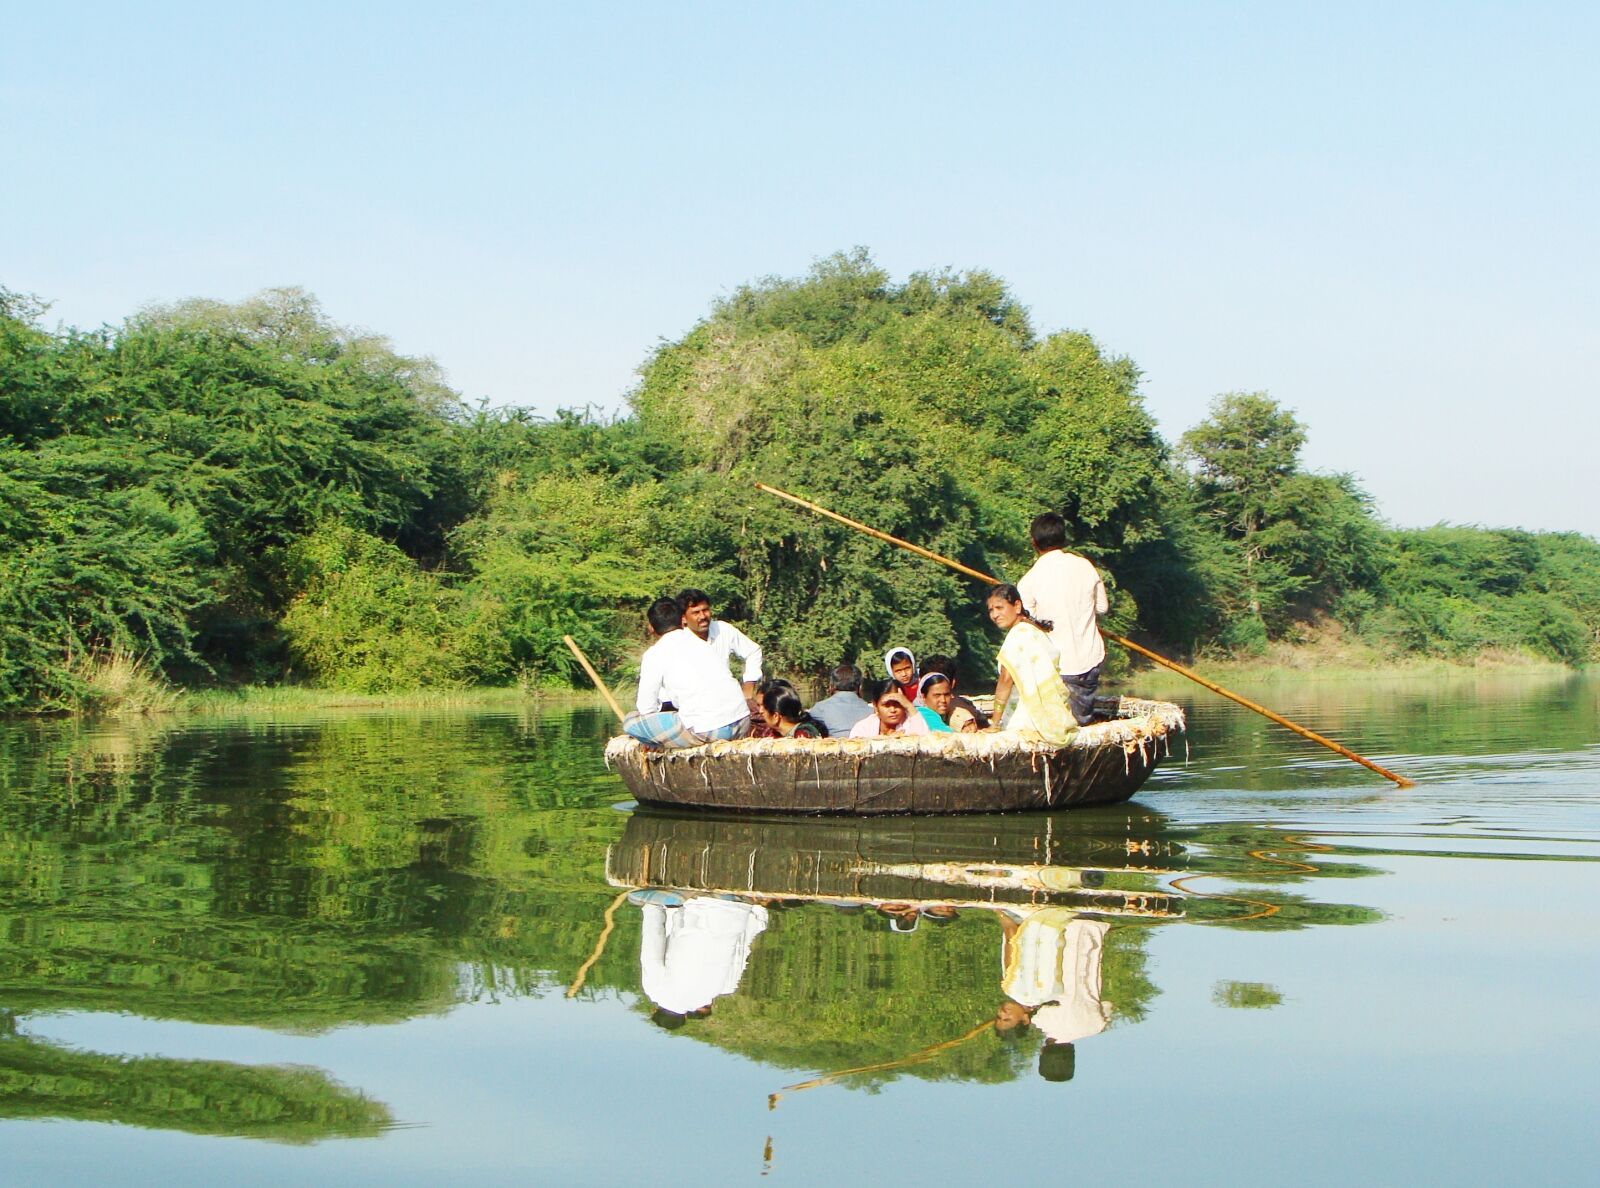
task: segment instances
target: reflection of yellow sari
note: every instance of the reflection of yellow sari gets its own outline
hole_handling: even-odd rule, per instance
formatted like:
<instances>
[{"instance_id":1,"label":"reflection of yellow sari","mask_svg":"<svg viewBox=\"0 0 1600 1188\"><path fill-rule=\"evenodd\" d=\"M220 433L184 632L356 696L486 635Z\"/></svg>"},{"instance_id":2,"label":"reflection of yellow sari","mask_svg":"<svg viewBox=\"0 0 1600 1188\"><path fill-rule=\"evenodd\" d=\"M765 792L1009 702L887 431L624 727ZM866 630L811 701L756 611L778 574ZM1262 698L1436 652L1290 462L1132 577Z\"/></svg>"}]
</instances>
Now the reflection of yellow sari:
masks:
<instances>
[{"instance_id":1,"label":"reflection of yellow sari","mask_svg":"<svg viewBox=\"0 0 1600 1188\"><path fill-rule=\"evenodd\" d=\"M1014 624L1008 632L998 657L1000 664L1010 676L1019 698L1019 705L1005 728L1009 731L1021 731L1040 736L1053 743L1065 743L1077 728L1057 666L1057 653L1048 636L1030 621L1022 620Z\"/></svg>"}]
</instances>

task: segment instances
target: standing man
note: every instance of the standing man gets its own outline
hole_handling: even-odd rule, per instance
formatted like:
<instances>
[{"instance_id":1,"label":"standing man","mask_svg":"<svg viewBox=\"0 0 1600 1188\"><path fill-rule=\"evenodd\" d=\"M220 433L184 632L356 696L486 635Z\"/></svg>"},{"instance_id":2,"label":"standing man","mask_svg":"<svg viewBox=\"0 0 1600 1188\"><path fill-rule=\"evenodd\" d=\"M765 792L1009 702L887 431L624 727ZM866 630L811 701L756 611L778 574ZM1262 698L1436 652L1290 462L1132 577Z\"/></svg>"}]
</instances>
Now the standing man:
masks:
<instances>
[{"instance_id":1,"label":"standing man","mask_svg":"<svg viewBox=\"0 0 1600 1188\"><path fill-rule=\"evenodd\" d=\"M743 662L741 681L746 701L753 705L762 676L762 649L737 628L726 622L713 619L709 596L703 591L689 587L679 594L678 601L683 608L683 626L711 646L726 667L731 656Z\"/></svg>"},{"instance_id":2,"label":"standing man","mask_svg":"<svg viewBox=\"0 0 1600 1188\"><path fill-rule=\"evenodd\" d=\"M814 704L810 709L811 715L825 725L831 738L845 738L858 722L873 714L872 705L859 696L862 679L858 667L848 663L835 666L830 673L830 696Z\"/></svg>"},{"instance_id":3,"label":"standing man","mask_svg":"<svg viewBox=\"0 0 1600 1188\"><path fill-rule=\"evenodd\" d=\"M1104 642L1098 628L1098 618L1110 609L1103 581L1092 562L1065 549L1067 536L1064 518L1055 512L1044 512L1031 521L1030 534L1038 559L1017 585L1029 614L1053 625L1049 635L1059 654L1059 669L1068 694L1071 711L1079 725L1088 724L1095 712L1095 696L1105 656Z\"/></svg>"},{"instance_id":4,"label":"standing man","mask_svg":"<svg viewBox=\"0 0 1600 1188\"><path fill-rule=\"evenodd\" d=\"M648 625L657 639L642 657L636 711L624 718L623 731L647 745L669 748L690 747L717 740L741 738L750 726L750 710L738 683L731 677L725 660L706 641L682 626L684 615L678 601L663 597L652 604L647 613ZM676 707L670 711L661 707L667 700Z\"/></svg>"}]
</instances>

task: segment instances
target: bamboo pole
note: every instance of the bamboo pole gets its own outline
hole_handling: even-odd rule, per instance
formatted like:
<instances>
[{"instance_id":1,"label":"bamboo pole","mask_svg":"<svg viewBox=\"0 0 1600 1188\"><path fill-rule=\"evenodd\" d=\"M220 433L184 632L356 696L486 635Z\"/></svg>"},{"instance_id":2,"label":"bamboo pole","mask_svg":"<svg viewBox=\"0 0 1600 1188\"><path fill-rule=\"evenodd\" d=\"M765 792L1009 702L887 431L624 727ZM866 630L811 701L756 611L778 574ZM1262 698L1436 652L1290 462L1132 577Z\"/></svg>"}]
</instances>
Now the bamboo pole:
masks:
<instances>
[{"instance_id":1,"label":"bamboo pole","mask_svg":"<svg viewBox=\"0 0 1600 1188\"><path fill-rule=\"evenodd\" d=\"M1305 738L1329 749L1392 781L1401 789L1415 786L1413 781L1390 771L1332 740L1215 683L1186 667L1123 637L1102 631L1104 637L1193 681L1213 692L1263 716ZM937 562L975 579L1000 585L1000 579L973 569L951 559L863 524L777 488L759 482L754 485L759 489L862 532Z\"/></svg>"},{"instance_id":2,"label":"bamboo pole","mask_svg":"<svg viewBox=\"0 0 1600 1188\"><path fill-rule=\"evenodd\" d=\"M631 892L626 890L617 895L603 913L603 927L589 957L580 967L566 993L565 997L570 999L576 996L583 986L589 972L603 954L607 941L615 926L615 914L617 910Z\"/></svg>"},{"instance_id":3,"label":"bamboo pole","mask_svg":"<svg viewBox=\"0 0 1600 1188\"><path fill-rule=\"evenodd\" d=\"M564 635L563 640L596 687L601 693L620 721L625 720L625 714L607 686L575 641L570 635Z\"/></svg>"},{"instance_id":4,"label":"bamboo pole","mask_svg":"<svg viewBox=\"0 0 1600 1188\"><path fill-rule=\"evenodd\" d=\"M994 1023L986 1020L959 1036L924 1048L905 1056L877 1063L839 1070L784 1087L768 1096L768 1110L775 1110L782 1097L815 1088L833 1084L845 1078L866 1073L888 1071L915 1064L924 1063L993 1029Z\"/></svg>"}]
</instances>

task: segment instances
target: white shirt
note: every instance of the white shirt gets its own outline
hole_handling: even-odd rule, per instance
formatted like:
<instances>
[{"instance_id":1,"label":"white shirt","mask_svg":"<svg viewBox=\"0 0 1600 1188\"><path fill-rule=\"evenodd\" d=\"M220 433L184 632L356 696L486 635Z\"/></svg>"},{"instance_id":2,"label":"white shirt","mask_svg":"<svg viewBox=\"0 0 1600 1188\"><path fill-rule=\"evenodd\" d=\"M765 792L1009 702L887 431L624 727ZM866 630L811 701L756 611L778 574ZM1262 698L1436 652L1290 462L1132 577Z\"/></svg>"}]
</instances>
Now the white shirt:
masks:
<instances>
[{"instance_id":1,"label":"white shirt","mask_svg":"<svg viewBox=\"0 0 1600 1188\"><path fill-rule=\"evenodd\" d=\"M707 640L726 668L732 656L744 662L743 674L739 679L744 682L760 683L763 676L762 661L763 655L762 648L736 627L722 621L714 620L710 623Z\"/></svg>"},{"instance_id":2,"label":"white shirt","mask_svg":"<svg viewBox=\"0 0 1600 1188\"><path fill-rule=\"evenodd\" d=\"M1109 605L1103 582L1093 564L1079 555L1057 549L1041 554L1017 586L1029 614L1053 624L1049 635L1059 655L1059 672L1070 677L1089 671L1105 659L1104 642L1098 631L1097 618L1108 611Z\"/></svg>"},{"instance_id":3,"label":"white shirt","mask_svg":"<svg viewBox=\"0 0 1600 1188\"><path fill-rule=\"evenodd\" d=\"M735 992L748 962L753 941L767 926L766 908L744 902L696 896L679 907L666 908L655 903L644 905L641 945L641 985L646 995L659 1007L684 1015L709 1004L718 996Z\"/></svg>"},{"instance_id":4,"label":"white shirt","mask_svg":"<svg viewBox=\"0 0 1600 1188\"><path fill-rule=\"evenodd\" d=\"M749 708L740 685L730 675L724 657L717 654L711 645L686 628L677 628L660 637L642 656L636 705L639 713L650 714L659 710L663 701L670 700L677 708L684 726L705 734L749 715Z\"/></svg>"}]
</instances>

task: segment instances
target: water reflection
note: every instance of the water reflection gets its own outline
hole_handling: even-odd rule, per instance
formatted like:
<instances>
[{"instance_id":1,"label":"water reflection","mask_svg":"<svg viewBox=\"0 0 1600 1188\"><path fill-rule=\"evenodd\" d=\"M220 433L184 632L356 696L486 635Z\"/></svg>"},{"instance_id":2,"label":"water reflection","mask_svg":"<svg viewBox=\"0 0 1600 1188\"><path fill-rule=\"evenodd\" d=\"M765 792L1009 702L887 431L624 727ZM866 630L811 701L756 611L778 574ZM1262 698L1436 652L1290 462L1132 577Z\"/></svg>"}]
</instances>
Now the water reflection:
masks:
<instances>
[{"instance_id":1,"label":"water reflection","mask_svg":"<svg viewBox=\"0 0 1600 1188\"><path fill-rule=\"evenodd\" d=\"M120 1056L76 1050L19 1033L14 1019L0 1013L0 1118L67 1118L210 1135L248 1137L302 1145L331 1138L374 1137L394 1123L388 1107L341 1084L317 1068L242 1065L234 1062Z\"/></svg>"},{"instance_id":2,"label":"water reflection","mask_svg":"<svg viewBox=\"0 0 1600 1188\"><path fill-rule=\"evenodd\" d=\"M1400 796L1340 762L1310 767L1300 743L1214 709L1193 715L1194 764L1164 768L1137 801L1117 808L994 818L803 821L615 812L623 791L598 758L607 723L596 714L400 714L201 724L0 724L0 1117L94 1120L194 1134L237 1134L291 1141L383 1134L393 1120L433 1123L437 1108L403 1105L410 1084L323 1060L322 1037L361 1025L381 1029L401 1047L432 1030L415 1024L519 998L578 1013L653 1071L711 1067L730 1084L743 1062L686 1062L685 1051L731 1053L760 1065L759 1094L830 1085L852 1090L920 1080L1042 1088L1041 1077L1104 1085L1115 1078L1107 1052L1129 1035L1167 1046L1204 952L1203 1009L1229 1008L1228 1022L1299 1017L1307 986L1331 983L1343 966L1291 978L1276 968L1304 954L1378 952L1418 919L1448 921L1469 909L1499 927L1479 901L1519 870L1546 882L1594 861L1593 784L1599 681L1534 683L1485 706L1467 686L1338 699L1325 689L1275 701L1320 728L1367 722L1361 748L1414 773L1459 771ZM292 1034L300 1053L343 1073L146 1054L136 1020L171 1021L195 1056L237 1056L220 1027ZM1380 903L1396 920L1347 947L1326 933L1314 944L1272 946L1272 933L1381 921ZM60 1041L73 1017L98 1019L93 1052ZM533 1068L541 1068L543 1039L511 1036ZM283 1050L269 1033L249 1054L269 1063ZM533 1089L553 1100L566 1093L554 1075ZM463 1051L457 1075L469 1082L476 1068ZM1450 904L1428 898L1453 877ZM1249 965L1227 941L1253 942Z\"/></svg>"},{"instance_id":3,"label":"water reflection","mask_svg":"<svg viewBox=\"0 0 1600 1188\"><path fill-rule=\"evenodd\" d=\"M1249 831L1252 868L1235 867L1240 838L1183 826L1136 803L1114 809L984 818L809 819L732 817L643 809L635 811L606 857L606 877L638 912L640 984L653 1022L780 1068L832 1070L779 1091L774 1098L827 1084L880 1085L901 1075L991 1082L1015 1079L1031 1067L1047 1081L1073 1078L1078 1045L1114 1025L1139 1022L1159 992L1147 973L1146 946L1151 927L1187 921L1260 929L1375 920L1379 913L1357 907L1315 903L1276 886L1326 873L1361 874L1356 865L1279 856L1307 848L1265 831ZM1195 886L1207 877L1219 881L1215 892ZM1270 884L1240 891L1239 878Z\"/></svg>"},{"instance_id":4,"label":"water reflection","mask_svg":"<svg viewBox=\"0 0 1600 1188\"><path fill-rule=\"evenodd\" d=\"M753 942L767 927L768 914L765 905L732 897L692 896L686 899L671 892L651 890L629 898L642 908L640 964L642 993L657 1006L651 1020L670 1030L682 1026L688 1017L708 1017L713 999L736 991L748 963Z\"/></svg>"}]
</instances>

